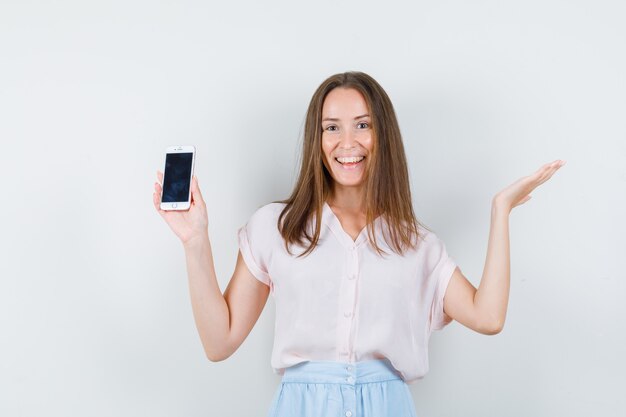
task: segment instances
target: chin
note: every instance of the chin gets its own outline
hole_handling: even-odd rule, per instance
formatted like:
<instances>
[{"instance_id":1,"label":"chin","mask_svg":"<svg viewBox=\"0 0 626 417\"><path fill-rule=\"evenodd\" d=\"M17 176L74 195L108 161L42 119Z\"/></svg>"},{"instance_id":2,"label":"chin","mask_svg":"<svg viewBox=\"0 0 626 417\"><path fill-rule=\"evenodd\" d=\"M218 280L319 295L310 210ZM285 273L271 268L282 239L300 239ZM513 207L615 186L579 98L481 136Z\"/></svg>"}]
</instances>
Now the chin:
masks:
<instances>
[{"instance_id":1,"label":"chin","mask_svg":"<svg viewBox=\"0 0 626 417\"><path fill-rule=\"evenodd\" d=\"M356 187L364 185L364 181L362 179L352 180L345 180L337 179L335 176L334 181L335 185L336 185L344 187Z\"/></svg>"}]
</instances>

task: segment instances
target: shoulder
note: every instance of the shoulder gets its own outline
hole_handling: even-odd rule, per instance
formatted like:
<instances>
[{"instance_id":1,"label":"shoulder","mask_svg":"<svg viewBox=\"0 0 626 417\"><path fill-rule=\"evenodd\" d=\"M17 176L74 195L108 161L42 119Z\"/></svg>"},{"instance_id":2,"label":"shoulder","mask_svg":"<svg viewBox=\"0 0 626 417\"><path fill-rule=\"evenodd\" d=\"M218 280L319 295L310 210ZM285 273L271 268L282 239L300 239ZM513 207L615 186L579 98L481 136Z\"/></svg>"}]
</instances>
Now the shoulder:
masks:
<instances>
[{"instance_id":1,"label":"shoulder","mask_svg":"<svg viewBox=\"0 0 626 417\"><path fill-rule=\"evenodd\" d=\"M269 227L277 227L278 217L286 205L283 203L270 203L257 208L251 215L246 225L250 228L259 229L267 229Z\"/></svg>"},{"instance_id":2,"label":"shoulder","mask_svg":"<svg viewBox=\"0 0 626 417\"><path fill-rule=\"evenodd\" d=\"M437 238L436 234L433 232L427 229L422 225L418 225L418 229L419 237L420 241L432 241L432 240Z\"/></svg>"},{"instance_id":3,"label":"shoulder","mask_svg":"<svg viewBox=\"0 0 626 417\"><path fill-rule=\"evenodd\" d=\"M440 250L444 247L444 244L437 234L425 228L421 225L418 225L418 231L419 235L416 250L424 252L429 252Z\"/></svg>"},{"instance_id":4,"label":"shoulder","mask_svg":"<svg viewBox=\"0 0 626 417\"><path fill-rule=\"evenodd\" d=\"M280 214L284 208L286 204L282 203L269 203L259 207L254 211L250 217L251 220L254 219L264 220L277 219Z\"/></svg>"},{"instance_id":5,"label":"shoulder","mask_svg":"<svg viewBox=\"0 0 626 417\"><path fill-rule=\"evenodd\" d=\"M417 255L424 255L425 252L430 252L432 248L438 246L441 242L437 235L418 222L417 225L417 235L413 233L410 240L411 244L406 249L401 256L413 257ZM378 219L375 223L375 229L378 237L381 238L381 242L385 250L389 249L394 252L391 243L393 234L392 227L384 217L383 219ZM402 227L407 227L409 226L403 223Z\"/></svg>"}]
</instances>

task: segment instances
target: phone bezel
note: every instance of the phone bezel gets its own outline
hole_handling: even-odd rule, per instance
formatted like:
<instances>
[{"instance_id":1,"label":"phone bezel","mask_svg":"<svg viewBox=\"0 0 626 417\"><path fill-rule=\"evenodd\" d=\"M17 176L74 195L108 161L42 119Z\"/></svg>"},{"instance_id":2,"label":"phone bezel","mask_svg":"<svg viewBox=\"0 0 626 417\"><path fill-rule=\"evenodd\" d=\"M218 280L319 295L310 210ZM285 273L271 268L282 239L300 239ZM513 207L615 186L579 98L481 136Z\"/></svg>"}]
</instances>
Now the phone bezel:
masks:
<instances>
[{"instance_id":1,"label":"phone bezel","mask_svg":"<svg viewBox=\"0 0 626 417\"><path fill-rule=\"evenodd\" d=\"M191 184L192 179L194 174L195 162L196 150L194 146L190 145L182 145L178 146L171 146L166 148L163 165L164 169L163 170L164 179L166 174L165 169L167 157L168 154L185 153L192 153L192 161L190 183ZM160 207L163 210L187 210L190 208L191 196L191 187L190 185L189 193L187 197L187 201L175 202L162 202L163 194L161 194L161 198Z\"/></svg>"}]
</instances>

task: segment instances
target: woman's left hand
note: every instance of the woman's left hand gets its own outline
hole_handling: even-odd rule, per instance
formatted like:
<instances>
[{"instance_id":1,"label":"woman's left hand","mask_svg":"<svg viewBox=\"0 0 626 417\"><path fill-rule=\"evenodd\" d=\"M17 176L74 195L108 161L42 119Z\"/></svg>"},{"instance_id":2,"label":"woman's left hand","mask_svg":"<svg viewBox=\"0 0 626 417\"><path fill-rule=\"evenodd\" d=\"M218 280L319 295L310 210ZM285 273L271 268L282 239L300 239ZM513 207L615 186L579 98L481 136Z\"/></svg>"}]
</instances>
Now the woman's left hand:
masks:
<instances>
[{"instance_id":1,"label":"woman's left hand","mask_svg":"<svg viewBox=\"0 0 626 417\"><path fill-rule=\"evenodd\" d=\"M533 174L521 178L495 195L493 202L500 207L504 208L510 212L513 208L526 202L531 198L530 194L535 188L549 179L561 167L566 163L562 160L556 160L541 167Z\"/></svg>"}]
</instances>

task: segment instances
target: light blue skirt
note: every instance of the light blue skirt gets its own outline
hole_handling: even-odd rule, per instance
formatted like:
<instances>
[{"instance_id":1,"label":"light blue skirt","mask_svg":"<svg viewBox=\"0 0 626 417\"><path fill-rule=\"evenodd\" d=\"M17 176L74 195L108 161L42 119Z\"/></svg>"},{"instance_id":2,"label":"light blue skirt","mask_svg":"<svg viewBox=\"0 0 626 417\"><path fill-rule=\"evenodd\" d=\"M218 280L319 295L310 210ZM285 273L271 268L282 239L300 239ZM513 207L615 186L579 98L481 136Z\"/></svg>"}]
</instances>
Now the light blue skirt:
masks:
<instances>
[{"instance_id":1,"label":"light blue skirt","mask_svg":"<svg viewBox=\"0 0 626 417\"><path fill-rule=\"evenodd\" d=\"M414 403L408 387L387 359L350 363L323 361L310 361L301 363L286 369L272 402L268 417L416 417Z\"/></svg>"}]
</instances>

